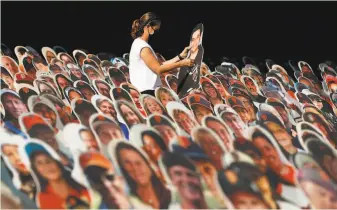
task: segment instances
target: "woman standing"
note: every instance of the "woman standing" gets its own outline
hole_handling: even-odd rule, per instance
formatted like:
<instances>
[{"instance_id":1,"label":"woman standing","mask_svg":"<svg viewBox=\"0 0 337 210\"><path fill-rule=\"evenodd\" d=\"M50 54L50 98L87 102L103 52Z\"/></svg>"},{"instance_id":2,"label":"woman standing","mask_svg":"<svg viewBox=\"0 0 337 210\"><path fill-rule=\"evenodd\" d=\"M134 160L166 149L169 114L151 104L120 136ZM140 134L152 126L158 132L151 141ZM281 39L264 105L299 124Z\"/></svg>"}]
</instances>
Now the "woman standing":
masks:
<instances>
[{"instance_id":1,"label":"woman standing","mask_svg":"<svg viewBox=\"0 0 337 210\"><path fill-rule=\"evenodd\" d=\"M172 59L164 62L160 64L155 53L152 48L148 43L150 36L153 36L159 29L161 25L161 19L151 12L148 12L138 19L133 22L131 35L134 39L131 49L130 54L130 63L129 67L130 75L130 79L131 83L139 89L142 93L146 93L154 95L154 89L159 86L161 86L160 74L185 66L190 67L194 65L194 61L190 59L184 59L187 55L189 48L185 48L183 52L179 55Z\"/></svg>"}]
</instances>

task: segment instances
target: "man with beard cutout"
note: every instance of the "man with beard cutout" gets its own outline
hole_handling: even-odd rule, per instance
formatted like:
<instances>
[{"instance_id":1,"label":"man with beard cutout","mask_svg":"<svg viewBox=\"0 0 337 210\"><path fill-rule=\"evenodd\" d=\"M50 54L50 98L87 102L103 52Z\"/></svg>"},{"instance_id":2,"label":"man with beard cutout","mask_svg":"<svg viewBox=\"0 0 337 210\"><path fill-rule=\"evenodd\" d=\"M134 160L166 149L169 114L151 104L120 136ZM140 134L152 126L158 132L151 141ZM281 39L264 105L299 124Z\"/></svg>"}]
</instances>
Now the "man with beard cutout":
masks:
<instances>
[{"instance_id":1,"label":"man with beard cutout","mask_svg":"<svg viewBox=\"0 0 337 210\"><path fill-rule=\"evenodd\" d=\"M202 187L201 181L196 168L188 158L183 155L176 153L165 152L162 157L162 161L166 169L168 175L172 183L177 189L179 193L181 201L180 205L181 209L207 209L208 207L205 200L203 192Z\"/></svg>"}]
</instances>

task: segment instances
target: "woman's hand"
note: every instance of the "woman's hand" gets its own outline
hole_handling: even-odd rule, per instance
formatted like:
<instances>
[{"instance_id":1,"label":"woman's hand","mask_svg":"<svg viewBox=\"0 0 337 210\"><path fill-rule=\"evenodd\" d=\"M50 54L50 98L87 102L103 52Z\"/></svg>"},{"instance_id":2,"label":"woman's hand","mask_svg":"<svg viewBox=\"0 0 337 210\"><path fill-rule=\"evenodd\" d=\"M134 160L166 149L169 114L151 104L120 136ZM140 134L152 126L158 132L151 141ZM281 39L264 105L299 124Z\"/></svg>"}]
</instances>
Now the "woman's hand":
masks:
<instances>
[{"instance_id":1,"label":"woman's hand","mask_svg":"<svg viewBox=\"0 0 337 210\"><path fill-rule=\"evenodd\" d=\"M190 59L185 59L179 62L181 67L185 66L188 67L192 67L194 64L194 60Z\"/></svg>"},{"instance_id":2,"label":"woman's hand","mask_svg":"<svg viewBox=\"0 0 337 210\"><path fill-rule=\"evenodd\" d=\"M186 47L185 47L183 51L180 53L180 57L185 58L186 58L188 53L191 48L190 46Z\"/></svg>"}]
</instances>

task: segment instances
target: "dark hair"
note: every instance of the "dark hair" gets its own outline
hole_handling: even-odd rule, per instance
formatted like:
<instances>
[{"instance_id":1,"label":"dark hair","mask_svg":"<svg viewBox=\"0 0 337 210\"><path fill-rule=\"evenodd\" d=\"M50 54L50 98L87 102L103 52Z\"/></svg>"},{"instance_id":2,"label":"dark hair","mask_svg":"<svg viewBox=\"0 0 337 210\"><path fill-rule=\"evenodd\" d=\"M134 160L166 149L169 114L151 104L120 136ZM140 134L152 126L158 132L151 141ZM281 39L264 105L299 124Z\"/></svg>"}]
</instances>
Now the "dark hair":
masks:
<instances>
[{"instance_id":1,"label":"dark hair","mask_svg":"<svg viewBox=\"0 0 337 210\"><path fill-rule=\"evenodd\" d=\"M161 136L154 132L149 130L142 132L141 135L142 141L144 145L144 139L143 139L146 135L150 136L155 139L156 144L160 147L162 151L166 151L167 149L163 139Z\"/></svg>"},{"instance_id":2,"label":"dark hair","mask_svg":"<svg viewBox=\"0 0 337 210\"><path fill-rule=\"evenodd\" d=\"M235 141L234 142L234 148L239 151L244 153L247 154L246 152L249 150L250 150L259 155L261 159L262 155L261 153L251 141L245 140L237 140Z\"/></svg>"},{"instance_id":3,"label":"dark hair","mask_svg":"<svg viewBox=\"0 0 337 210\"><path fill-rule=\"evenodd\" d=\"M37 124L33 126L32 126L27 133L28 133L28 135L34 138L38 135L39 131L43 130L43 132L46 132L46 130L54 132L48 125L44 124Z\"/></svg>"},{"instance_id":4,"label":"dark hair","mask_svg":"<svg viewBox=\"0 0 337 210\"><path fill-rule=\"evenodd\" d=\"M202 37L203 29L203 25L201 23L197 24L193 29L190 37L191 40L192 38L193 33L199 30L200 30L200 34Z\"/></svg>"},{"instance_id":5,"label":"dark hair","mask_svg":"<svg viewBox=\"0 0 337 210\"><path fill-rule=\"evenodd\" d=\"M79 192L85 188L74 180L71 176L71 172L65 169L61 163L53 158L48 152L44 151L35 151L37 152L33 152L30 157L31 166L33 171L36 175L39 181L41 189L41 192L45 192L48 184L48 180L44 179L38 172L35 166L34 161L37 155L43 154L47 156L55 162L60 170L61 170L62 176L66 181L68 185L75 189L75 190Z\"/></svg>"},{"instance_id":6,"label":"dark hair","mask_svg":"<svg viewBox=\"0 0 337 210\"><path fill-rule=\"evenodd\" d=\"M165 166L167 169L168 170L172 167L176 165L182 166L187 168L195 172L196 172L196 167L186 156L179 153L173 152L165 152L162 156L162 161Z\"/></svg>"},{"instance_id":7,"label":"dark hair","mask_svg":"<svg viewBox=\"0 0 337 210\"><path fill-rule=\"evenodd\" d=\"M154 26L159 25L160 27L161 21L158 16L154 13L150 12L147 12L139 19L134 20L132 26L131 36L135 39L139 37L144 33L143 28L147 25Z\"/></svg>"},{"instance_id":8,"label":"dark hair","mask_svg":"<svg viewBox=\"0 0 337 210\"><path fill-rule=\"evenodd\" d=\"M124 149L133 151L139 154L139 155L146 163L146 164L150 169L152 174L151 179L152 185L157 196L158 200L160 200L160 209L164 209L168 208L168 206L171 200L171 196L170 191L166 189L164 185L156 175L152 168L151 169L150 164L148 160L133 146L129 144L123 142L119 142L115 149L117 153L116 155L117 161L122 173L130 188L131 192L131 194L135 195L138 197L140 197L137 192L137 185L135 182L129 175L122 165L121 162L120 152Z\"/></svg>"}]
</instances>

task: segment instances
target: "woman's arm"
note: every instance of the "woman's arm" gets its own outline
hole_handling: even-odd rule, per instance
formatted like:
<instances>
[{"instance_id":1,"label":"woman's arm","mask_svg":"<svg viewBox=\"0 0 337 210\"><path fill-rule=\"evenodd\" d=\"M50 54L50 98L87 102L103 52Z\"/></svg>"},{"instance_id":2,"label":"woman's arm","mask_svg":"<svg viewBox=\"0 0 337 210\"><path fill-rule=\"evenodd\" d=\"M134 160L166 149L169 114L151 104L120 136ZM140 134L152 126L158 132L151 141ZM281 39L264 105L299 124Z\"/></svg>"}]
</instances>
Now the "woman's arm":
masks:
<instances>
[{"instance_id":1,"label":"woman's arm","mask_svg":"<svg viewBox=\"0 0 337 210\"><path fill-rule=\"evenodd\" d=\"M194 64L193 60L187 59L182 60L178 62L160 65L160 64L152 52L150 48L146 47L141 50L140 56L144 61L147 66L155 73L159 75L166 72L170 71L183 66L193 66Z\"/></svg>"},{"instance_id":2,"label":"woman's arm","mask_svg":"<svg viewBox=\"0 0 337 210\"><path fill-rule=\"evenodd\" d=\"M162 63L162 65L170 64L180 61L180 58L177 56L169 60ZM180 53L180 57L185 58L187 57L187 54L190 49L190 47L185 47L185 50L184 48L183 52Z\"/></svg>"}]
</instances>

